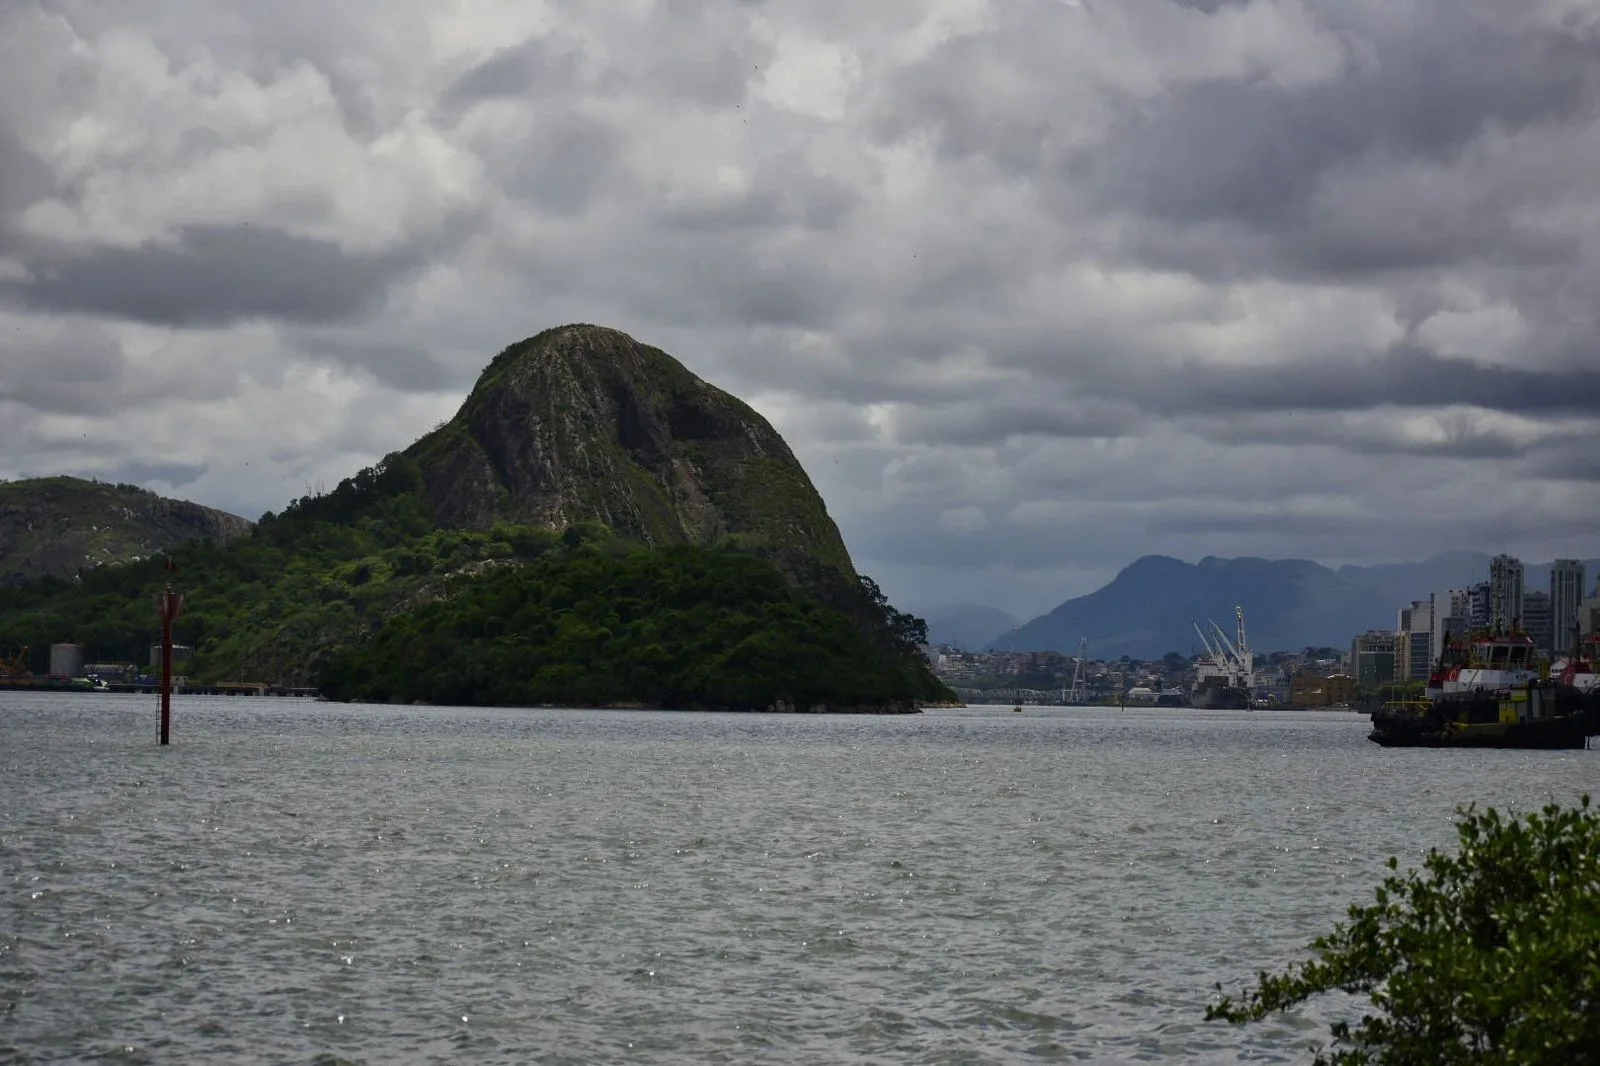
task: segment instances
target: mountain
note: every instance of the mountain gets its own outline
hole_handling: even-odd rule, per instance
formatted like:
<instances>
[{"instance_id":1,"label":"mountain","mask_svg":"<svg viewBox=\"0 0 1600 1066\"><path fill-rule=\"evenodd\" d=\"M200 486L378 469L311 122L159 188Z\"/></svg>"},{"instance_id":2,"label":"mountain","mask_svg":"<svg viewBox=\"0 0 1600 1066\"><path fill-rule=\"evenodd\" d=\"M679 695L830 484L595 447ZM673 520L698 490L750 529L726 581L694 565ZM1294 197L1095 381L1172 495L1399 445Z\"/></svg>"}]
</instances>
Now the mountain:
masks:
<instances>
[{"instance_id":1,"label":"mountain","mask_svg":"<svg viewBox=\"0 0 1600 1066\"><path fill-rule=\"evenodd\" d=\"M1018 625L1018 620L1003 611L984 605L962 604L958 605L924 607L917 612L926 617L928 629L928 643L953 645L970 650L984 648Z\"/></svg>"},{"instance_id":2,"label":"mountain","mask_svg":"<svg viewBox=\"0 0 1600 1066\"><path fill-rule=\"evenodd\" d=\"M222 541L249 533L253 523L237 516L188 502L168 499L132 485L116 485L61 476L0 483L0 585L21 583L48 576L66 579L93 567L139 560L190 540Z\"/></svg>"},{"instance_id":3,"label":"mountain","mask_svg":"<svg viewBox=\"0 0 1600 1066\"><path fill-rule=\"evenodd\" d=\"M611 328L575 324L548 330L504 350L489 365L455 416L404 451L419 464L435 524L450 528L487 529L498 521L558 529L586 520L598 521L618 534L650 545L719 543L730 538L759 548L789 571L818 563L854 575L846 547L824 504L783 439L761 415L731 395L699 379L671 356Z\"/></svg>"},{"instance_id":4,"label":"mountain","mask_svg":"<svg viewBox=\"0 0 1600 1066\"><path fill-rule=\"evenodd\" d=\"M1071 600L994 641L997 650L1056 650L1071 654L1080 636L1088 638L1090 655L1096 658L1156 658L1170 651L1199 651L1191 620L1215 619L1231 636L1235 604L1244 607L1250 645L1259 650L1295 650L1309 646L1347 647L1352 637L1370 628L1393 628L1399 607L1437 591L1468 586L1487 579L1490 555L1454 551L1420 562L1329 568L1307 560L1225 559L1207 557L1195 565L1165 556L1147 556L1133 562L1100 590ZM1550 564L1528 564L1524 585L1529 591L1547 586ZM1591 581L1598 567L1592 560L1587 567Z\"/></svg>"},{"instance_id":5,"label":"mountain","mask_svg":"<svg viewBox=\"0 0 1600 1066\"><path fill-rule=\"evenodd\" d=\"M177 578L155 560L93 570L74 584L36 582L0 589L0 649L30 648L35 672L50 642L78 641L97 662L143 662L153 633L152 595L173 579L187 598L174 637L195 649L184 670L196 682L237 680L317 686L331 698L488 704L624 705L748 709L914 710L917 701L952 699L919 651L923 624L891 606L873 581L857 573L819 495L777 432L747 405L700 380L665 353L601 326L573 326L547 331L507 349L491 362L455 417L407 448L319 493L262 516L251 536L226 543L193 541L173 551Z\"/></svg>"}]
</instances>

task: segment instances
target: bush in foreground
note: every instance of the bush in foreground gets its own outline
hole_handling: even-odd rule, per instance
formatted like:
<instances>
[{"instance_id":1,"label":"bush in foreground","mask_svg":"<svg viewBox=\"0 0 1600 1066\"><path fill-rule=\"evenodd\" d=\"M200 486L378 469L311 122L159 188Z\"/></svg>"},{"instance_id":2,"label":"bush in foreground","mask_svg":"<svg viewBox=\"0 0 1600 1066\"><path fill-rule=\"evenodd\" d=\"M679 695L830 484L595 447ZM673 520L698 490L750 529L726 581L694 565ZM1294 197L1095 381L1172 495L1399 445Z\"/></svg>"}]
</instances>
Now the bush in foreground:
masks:
<instances>
[{"instance_id":1,"label":"bush in foreground","mask_svg":"<svg viewBox=\"0 0 1600 1066\"><path fill-rule=\"evenodd\" d=\"M1246 1023L1334 990L1368 997L1373 1008L1358 1021L1332 1024L1333 1045L1319 1051L1318 1064L1512 1064L1576 1066L1600 1063L1600 817L1585 795L1576 809L1553 805L1520 819L1489 810L1463 809L1456 856L1430 850L1420 870L1389 874L1377 889L1372 906L1351 906L1347 921L1310 945L1315 957L1276 975L1262 973L1240 1003L1225 997L1207 1010L1207 1017Z\"/></svg>"}]
</instances>

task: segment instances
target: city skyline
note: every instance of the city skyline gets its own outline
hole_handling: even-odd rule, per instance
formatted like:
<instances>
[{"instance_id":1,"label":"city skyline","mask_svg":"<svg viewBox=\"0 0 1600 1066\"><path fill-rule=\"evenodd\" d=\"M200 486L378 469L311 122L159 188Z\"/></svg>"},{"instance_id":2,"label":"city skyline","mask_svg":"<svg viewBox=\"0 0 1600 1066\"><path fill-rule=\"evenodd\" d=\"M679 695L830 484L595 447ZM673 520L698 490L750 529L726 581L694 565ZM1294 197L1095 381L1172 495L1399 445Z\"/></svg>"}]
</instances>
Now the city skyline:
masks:
<instances>
[{"instance_id":1,"label":"city skyline","mask_svg":"<svg viewBox=\"0 0 1600 1066\"><path fill-rule=\"evenodd\" d=\"M1543 653L1558 657L1570 653L1579 642L1600 634L1600 573L1591 585L1584 560L1560 557L1551 563L1547 589L1526 587L1526 565L1518 558L1503 554L1491 558L1487 579L1466 588L1437 590L1398 609L1389 652L1393 656L1395 674L1402 679L1426 680L1443 651L1445 640L1472 632L1524 632ZM1381 629L1355 636L1350 657L1359 665L1363 643L1372 637L1374 653L1382 646Z\"/></svg>"}]
</instances>

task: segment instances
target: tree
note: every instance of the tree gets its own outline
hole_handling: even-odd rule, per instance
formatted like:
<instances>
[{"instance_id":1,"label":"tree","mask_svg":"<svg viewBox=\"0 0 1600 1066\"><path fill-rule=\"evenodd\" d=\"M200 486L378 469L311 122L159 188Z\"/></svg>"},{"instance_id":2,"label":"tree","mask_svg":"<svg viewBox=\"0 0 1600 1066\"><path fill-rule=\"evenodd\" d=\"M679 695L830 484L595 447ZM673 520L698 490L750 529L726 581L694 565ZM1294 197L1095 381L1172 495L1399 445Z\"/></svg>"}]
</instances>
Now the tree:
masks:
<instances>
[{"instance_id":1,"label":"tree","mask_svg":"<svg viewBox=\"0 0 1600 1066\"><path fill-rule=\"evenodd\" d=\"M1368 996L1374 1009L1352 1027L1347 1021L1331 1025L1334 1044L1315 1061L1334 1064L1512 1064L1576 1066L1600 1063L1600 816L1584 795L1577 809L1552 805L1522 819L1469 808L1460 811L1458 855L1429 851L1420 870L1389 874L1377 889L1374 905L1349 908L1348 921L1310 944L1315 957L1275 976L1263 972L1240 1004L1224 996L1206 1015L1238 1023L1256 1020L1332 990Z\"/></svg>"}]
</instances>

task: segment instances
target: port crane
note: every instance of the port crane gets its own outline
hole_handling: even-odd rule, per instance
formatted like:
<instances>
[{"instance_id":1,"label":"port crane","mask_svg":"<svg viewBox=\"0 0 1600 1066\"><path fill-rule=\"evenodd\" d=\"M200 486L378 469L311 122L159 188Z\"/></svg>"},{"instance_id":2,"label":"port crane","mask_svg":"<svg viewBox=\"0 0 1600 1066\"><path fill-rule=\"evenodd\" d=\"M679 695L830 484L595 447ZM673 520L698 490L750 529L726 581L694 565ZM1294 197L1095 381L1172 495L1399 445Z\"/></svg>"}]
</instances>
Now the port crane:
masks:
<instances>
[{"instance_id":1,"label":"port crane","mask_svg":"<svg viewBox=\"0 0 1600 1066\"><path fill-rule=\"evenodd\" d=\"M1070 688L1063 691L1062 701L1065 706L1082 705L1087 699L1086 685L1083 675L1087 637L1080 637L1077 655L1074 658L1074 669Z\"/></svg>"},{"instance_id":2,"label":"port crane","mask_svg":"<svg viewBox=\"0 0 1600 1066\"><path fill-rule=\"evenodd\" d=\"M1235 606L1236 636L1232 640L1217 622L1208 619L1210 634L1197 623L1191 620L1210 661L1211 670L1202 672L1223 677L1227 686L1249 690L1254 687L1253 655L1248 642L1242 606Z\"/></svg>"},{"instance_id":3,"label":"port crane","mask_svg":"<svg viewBox=\"0 0 1600 1066\"><path fill-rule=\"evenodd\" d=\"M31 673L27 659L30 648L25 645L17 653L14 657L9 660L0 659L0 676L26 677Z\"/></svg>"}]
</instances>

